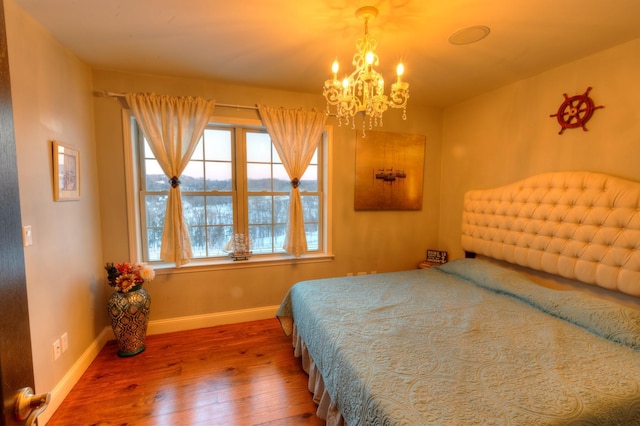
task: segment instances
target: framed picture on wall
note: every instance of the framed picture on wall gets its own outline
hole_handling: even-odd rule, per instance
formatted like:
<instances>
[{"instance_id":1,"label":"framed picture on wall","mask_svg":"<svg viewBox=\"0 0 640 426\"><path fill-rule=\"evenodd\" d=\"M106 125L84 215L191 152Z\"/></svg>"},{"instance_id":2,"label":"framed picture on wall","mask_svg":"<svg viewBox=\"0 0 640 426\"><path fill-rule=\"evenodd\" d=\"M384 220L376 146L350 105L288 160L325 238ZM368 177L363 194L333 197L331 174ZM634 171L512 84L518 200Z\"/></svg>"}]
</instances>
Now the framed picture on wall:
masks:
<instances>
[{"instance_id":1,"label":"framed picture on wall","mask_svg":"<svg viewBox=\"0 0 640 426\"><path fill-rule=\"evenodd\" d=\"M67 201L80 199L80 154L78 150L68 145L62 144L56 141L52 142L53 175L54 201Z\"/></svg>"},{"instance_id":2,"label":"framed picture on wall","mask_svg":"<svg viewBox=\"0 0 640 426\"><path fill-rule=\"evenodd\" d=\"M362 136L360 131L356 131L356 165L354 210L422 210L423 178L426 136L420 135L386 132L367 131L366 136Z\"/></svg>"}]
</instances>

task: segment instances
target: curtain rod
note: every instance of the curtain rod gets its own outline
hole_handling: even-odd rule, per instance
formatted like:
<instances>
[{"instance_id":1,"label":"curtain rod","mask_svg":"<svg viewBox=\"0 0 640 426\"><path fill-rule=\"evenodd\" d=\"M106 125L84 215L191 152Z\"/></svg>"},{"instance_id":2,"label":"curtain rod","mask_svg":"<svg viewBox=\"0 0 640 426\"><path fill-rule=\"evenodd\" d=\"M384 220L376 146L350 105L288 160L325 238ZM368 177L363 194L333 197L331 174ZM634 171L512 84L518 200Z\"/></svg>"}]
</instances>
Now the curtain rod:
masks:
<instances>
[{"instance_id":1,"label":"curtain rod","mask_svg":"<svg viewBox=\"0 0 640 426\"><path fill-rule=\"evenodd\" d=\"M216 103L215 106L218 107L237 109L243 109L258 110L257 106L236 105L230 104ZM94 96L106 97L125 98L125 94L121 93L117 93L102 91L94 91Z\"/></svg>"}]
</instances>

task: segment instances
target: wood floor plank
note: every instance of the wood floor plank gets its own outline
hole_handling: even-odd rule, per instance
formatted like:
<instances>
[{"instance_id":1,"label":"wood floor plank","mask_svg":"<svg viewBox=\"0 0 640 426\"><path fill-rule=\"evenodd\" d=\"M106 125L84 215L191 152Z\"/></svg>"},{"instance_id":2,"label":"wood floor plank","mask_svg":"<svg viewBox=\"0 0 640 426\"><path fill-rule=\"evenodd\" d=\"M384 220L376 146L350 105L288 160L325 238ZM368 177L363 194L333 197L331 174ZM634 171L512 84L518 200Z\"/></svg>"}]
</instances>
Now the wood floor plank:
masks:
<instances>
[{"instance_id":1,"label":"wood floor plank","mask_svg":"<svg viewBox=\"0 0 640 426\"><path fill-rule=\"evenodd\" d=\"M324 421L315 416L316 407L307 388L308 377L301 367L300 360L294 357L290 338L284 335L276 318L266 320L149 336L146 341L147 349L134 357L118 358L116 341L108 342L47 424L49 426L113 426L151 425L156 426L273 425L323 425Z\"/></svg>"}]
</instances>

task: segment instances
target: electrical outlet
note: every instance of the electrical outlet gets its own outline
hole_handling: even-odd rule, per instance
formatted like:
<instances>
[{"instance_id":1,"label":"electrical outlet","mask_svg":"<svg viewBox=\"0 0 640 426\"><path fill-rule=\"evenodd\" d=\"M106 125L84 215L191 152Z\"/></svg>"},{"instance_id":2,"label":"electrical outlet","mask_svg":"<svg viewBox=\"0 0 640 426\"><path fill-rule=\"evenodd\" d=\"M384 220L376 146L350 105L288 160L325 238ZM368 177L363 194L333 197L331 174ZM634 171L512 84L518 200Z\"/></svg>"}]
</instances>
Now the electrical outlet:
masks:
<instances>
[{"instance_id":1,"label":"electrical outlet","mask_svg":"<svg viewBox=\"0 0 640 426\"><path fill-rule=\"evenodd\" d=\"M67 351L69 347L68 334L66 331L61 337L61 345L62 353L66 352Z\"/></svg>"},{"instance_id":2,"label":"electrical outlet","mask_svg":"<svg viewBox=\"0 0 640 426\"><path fill-rule=\"evenodd\" d=\"M54 360L56 360L61 356L62 352L61 344L60 339L57 339L57 340L53 342L53 348Z\"/></svg>"},{"instance_id":3,"label":"electrical outlet","mask_svg":"<svg viewBox=\"0 0 640 426\"><path fill-rule=\"evenodd\" d=\"M357 275L360 276L367 275L367 273L365 272L358 272Z\"/></svg>"}]
</instances>

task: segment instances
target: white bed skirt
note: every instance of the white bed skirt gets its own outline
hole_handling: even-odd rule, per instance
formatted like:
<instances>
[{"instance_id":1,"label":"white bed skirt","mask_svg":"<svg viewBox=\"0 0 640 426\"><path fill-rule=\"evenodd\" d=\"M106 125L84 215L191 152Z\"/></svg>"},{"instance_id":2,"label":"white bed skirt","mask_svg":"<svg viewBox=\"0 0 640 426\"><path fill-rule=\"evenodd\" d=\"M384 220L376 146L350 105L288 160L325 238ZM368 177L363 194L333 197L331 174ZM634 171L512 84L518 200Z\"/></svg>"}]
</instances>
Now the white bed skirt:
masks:
<instances>
[{"instance_id":1,"label":"white bed skirt","mask_svg":"<svg viewBox=\"0 0 640 426\"><path fill-rule=\"evenodd\" d=\"M347 426L343 419L341 414L334 404L325 388L323 379L307 349L306 345L297 332L297 328L294 322L292 333L292 342L294 349L294 357L301 358L303 370L309 375L308 386L309 391L313 394L313 400L318 406L316 413L317 416L325 421L327 426Z\"/></svg>"}]
</instances>

